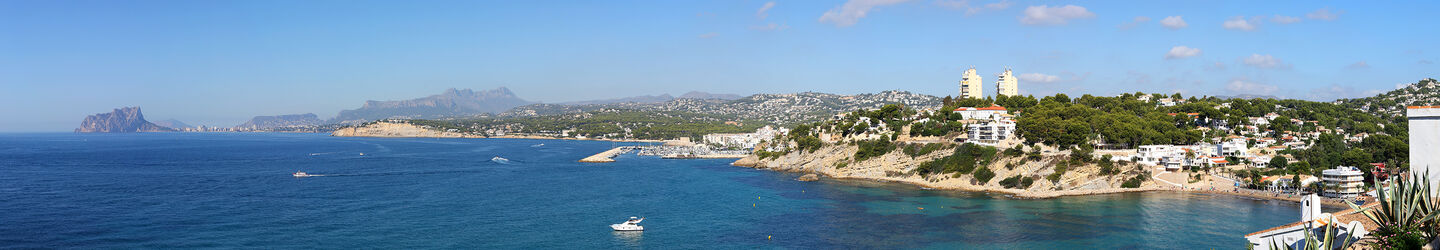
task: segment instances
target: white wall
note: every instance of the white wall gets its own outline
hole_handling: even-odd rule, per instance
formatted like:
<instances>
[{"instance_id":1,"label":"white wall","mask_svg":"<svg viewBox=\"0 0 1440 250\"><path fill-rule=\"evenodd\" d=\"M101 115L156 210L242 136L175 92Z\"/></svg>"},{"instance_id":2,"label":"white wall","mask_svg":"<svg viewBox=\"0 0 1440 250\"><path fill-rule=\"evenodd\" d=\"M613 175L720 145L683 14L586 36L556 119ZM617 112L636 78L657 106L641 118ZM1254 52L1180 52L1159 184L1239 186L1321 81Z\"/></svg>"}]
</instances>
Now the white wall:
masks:
<instances>
[{"instance_id":1,"label":"white wall","mask_svg":"<svg viewBox=\"0 0 1440 250\"><path fill-rule=\"evenodd\" d=\"M1410 172L1418 174L1428 172L1429 177L1432 182L1440 182L1440 107L1430 107L1428 108L1413 108L1407 109L1407 115L1409 119L1409 136ZM1432 183L1432 189L1440 188L1440 184Z\"/></svg>"}]
</instances>

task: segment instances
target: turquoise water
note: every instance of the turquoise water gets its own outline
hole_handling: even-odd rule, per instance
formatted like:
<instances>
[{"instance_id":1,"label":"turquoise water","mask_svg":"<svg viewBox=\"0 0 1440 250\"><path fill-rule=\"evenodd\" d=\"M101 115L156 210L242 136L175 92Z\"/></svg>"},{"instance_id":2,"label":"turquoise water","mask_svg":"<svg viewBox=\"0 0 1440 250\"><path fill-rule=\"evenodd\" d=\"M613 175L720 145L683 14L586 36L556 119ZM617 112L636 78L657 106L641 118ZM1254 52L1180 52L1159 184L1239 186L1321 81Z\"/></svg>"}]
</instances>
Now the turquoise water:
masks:
<instances>
[{"instance_id":1,"label":"turquoise water","mask_svg":"<svg viewBox=\"0 0 1440 250\"><path fill-rule=\"evenodd\" d=\"M1298 220L1298 208L1291 204L1230 197L1171 193L1122 194L1035 200L1020 200L975 193L924 190L904 185L854 181L797 182L795 174L731 167L728 160L669 160L627 154L605 164L576 163L578 159L619 144L609 142L499 139L423 139L339 138L316 134L196 134L192 133L96 134L0 134L0 246L23 248L478 248L490 249L613 248L691 249L696 248L984 248L988 249L1123 248L1244 248L1243 234ZM631 216L644 216L646 232L616 233L607 227ZM289 175L298 169L326 177L294 178ZM510 159L507 164L490 161L495 155Z\"/></svg>"}]
</instances>

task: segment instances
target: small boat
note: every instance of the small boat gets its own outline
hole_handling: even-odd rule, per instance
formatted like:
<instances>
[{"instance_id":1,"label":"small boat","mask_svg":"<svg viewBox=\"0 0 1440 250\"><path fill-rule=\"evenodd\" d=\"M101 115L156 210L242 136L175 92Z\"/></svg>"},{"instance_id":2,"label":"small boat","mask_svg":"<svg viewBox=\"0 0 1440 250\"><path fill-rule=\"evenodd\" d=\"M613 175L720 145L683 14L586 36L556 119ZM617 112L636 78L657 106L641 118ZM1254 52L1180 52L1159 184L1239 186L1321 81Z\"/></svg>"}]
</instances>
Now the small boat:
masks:
<instances>
[{"instance_id":1,"label":"small boat","mask_svg":"<svg viewBox=\"0 0 1440 250\"><path fill-rule=\"evenodd\" d=\"M502 157L496 156L491 159L492 162L507 164L510 162L508 159Z\"/></svg>"},{"instance_id":2,"label":"small boat","mask_svg":"<svg viewBox=\"0 0 1440 250\"><path fill-rule=\"evenodd\" d=\"M541 147L545 145L546 144L540 143L542 144L537 144L530 146L533 147Z\"/></svg>"},{"instance_id":3,"label":"small boat","mask_svg":"<svg viewBox=\"0 0 1440 250\"><path fill-rule=\"evenodd\" d=\"M297 178L311 177L314 176L302 171L298 171L292 174L292 175Z\"/></svg>"},{"instance_id":4,"label":"small boat","mask_svg":"<svg viewBox=\"0 0 1440 250\"><path fill-rule=\"evenodd\" d=\"M644 218L629 217L630 219L620 224L613 224L609 226L616 231L644 231L644 227L637 224L644 220Z\"/></svg>"}]
</instances>

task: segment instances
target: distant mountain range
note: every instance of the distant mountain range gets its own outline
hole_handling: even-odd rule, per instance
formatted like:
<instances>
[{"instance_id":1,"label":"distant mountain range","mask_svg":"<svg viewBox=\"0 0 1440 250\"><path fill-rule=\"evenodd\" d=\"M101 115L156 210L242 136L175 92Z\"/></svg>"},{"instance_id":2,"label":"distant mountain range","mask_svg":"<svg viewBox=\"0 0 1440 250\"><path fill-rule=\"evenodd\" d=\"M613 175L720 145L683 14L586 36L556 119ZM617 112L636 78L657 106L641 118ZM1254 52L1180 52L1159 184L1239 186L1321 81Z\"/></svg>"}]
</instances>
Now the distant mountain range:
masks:
<instances>
[{"instance_id":1,"label":"distant mountain range","mask_svg":"<svg viewBox=\"0 0 1440 250\"><path fill-rule=\"evenodd\" d=\"M1223 99L1278 99L1282 99L1273 95L1264 95L1242 94L1239 95L1229 96L1215 96L1216 98Z\"/></svg>"},{"instance_id":2,"label":"distant mountain range","mask_svg":"<svg viewBox=\"0 0 1440 250\"><path fill-rule=\"evenodd\" d=\"M532 103L516 96L509 89L503 87L490 90L476 91L469 89L447 89L444 93L416 99L395 101L368 101L359 109L341 111L338 116L330 120L329 123L343 123L347 124L360 123L376 120L396 118L401 119L426 119L471 116L489 113L493 114L503 112L514 107Z\"/></svg>"},{"instance_id":3,"label":"distant mountain range","mask_svg":"<svg viewBox=\"0 0 1440 250\"><path fill-rule=\"evenodd\" d=\"M732 100L741 98L741 96L733 94L715 94L696 91L692 91L677 97L672 96L669 94L637 96L611 99L554 103L560 105L586 105L603 104L626 103L658 103L670 101L677 99L701 99Z\"/></svg>"},{"instance_id":4,"label":"distant mountain range","mask_svg":"<svg viewBox=\"0 0 1440 250\"><path fill-rule=\"evenodd\" d=\"M146 132L171 132L176 130L167 127L163 127L147 121L144 118L139 107L126 107L116 109L109 113L103 113L87 116L79 127L73 130L78 133L123 133Z\"/></svg>"},{"instance_id":5,"label":"distant mountain range","mask_svg":"<svg viewBox=\"0 0 1440 250\"><path fill-rule=\"evenodd\" d=\"M533 104L518 107L498 115L502 117L533 117L560 114L580 113L612 109L663 112L676 111L734 117L743 120L755 120L778 124L790 124L817 121L841 112L848 112L863 108L871 109L880 107L886 104L899 103L918 108L937 107L941 105L941 98L933 96L902 91L886 91L872 94L842 95L812 92L789 94L759 94L731 100L678 98L663 102L643 103L633 102L571 105L559 104Z\"/></svg>"},{"instance_id":6,"label":"distant mountain range","mask_svg":"<svg viewBox=\"0 0 1440 250\"><path fill-rule=\"evenodd\" d=\"M323 125L324 121L318 118L316 114L310 113L305 114L280 115L276 116L257 116L245 123L235 127L236 130L245 131L264 130L287 127L299 127Z\"/></svg>"},{"instance_id":7,"label":"distant mountain range","mask_svg":"<svg viewBox=\"0 0 1440 250\"><path fill-rule=\"evenodd\" d=\"M185 123L174 119L168 119L164 120L152 122L157 125L178 130L182 129L193 128L195 127Z\"/></svg>"}]
</instances>

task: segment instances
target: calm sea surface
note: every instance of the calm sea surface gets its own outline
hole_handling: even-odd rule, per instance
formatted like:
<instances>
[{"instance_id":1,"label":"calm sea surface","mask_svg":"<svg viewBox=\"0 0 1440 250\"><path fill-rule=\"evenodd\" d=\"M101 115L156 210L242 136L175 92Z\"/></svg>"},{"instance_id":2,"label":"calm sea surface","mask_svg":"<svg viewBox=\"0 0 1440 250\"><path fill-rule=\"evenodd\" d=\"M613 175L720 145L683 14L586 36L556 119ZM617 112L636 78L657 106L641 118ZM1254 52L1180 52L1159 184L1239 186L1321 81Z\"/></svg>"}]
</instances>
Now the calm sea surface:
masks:
<instances>
[{"instance_id":1,"label":"calm sea surface","mask_svg":"<svg viewBox=\"0 0 1440 250\"><path fill-rule=\"evenodd\" d=\"M313 248L346 249L361 248L602 249L621 248L683 249L706 248L975 248L994 249L1125 248L1232 249L1245 247L1243 234L1298 220L1298 207L1290 204L1219 196L1167 193L1123 194L1036 200L1018 200L976 193L923 190L906 185L848 181L797 182L795 175L728 166L729 160L672 160L626 155L609 164L576 163L578 159L619 144L608 142L500 139L418 139L340 138L317 134L220 134L212 133L56 134L0 134L0 248ZM614 233L607 227L631 216L644 216L646 232ZM290 174L298 169L325 177L293 178ZM491 161L498 156L510 159L508 163Z\"/></svg>"}]
</instances>

